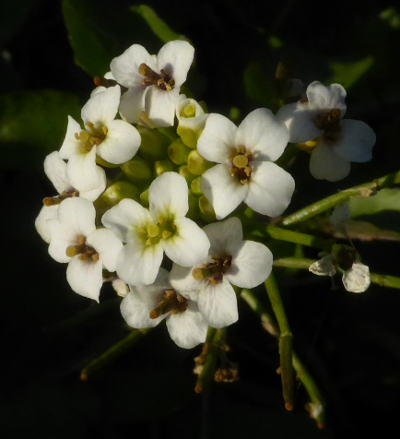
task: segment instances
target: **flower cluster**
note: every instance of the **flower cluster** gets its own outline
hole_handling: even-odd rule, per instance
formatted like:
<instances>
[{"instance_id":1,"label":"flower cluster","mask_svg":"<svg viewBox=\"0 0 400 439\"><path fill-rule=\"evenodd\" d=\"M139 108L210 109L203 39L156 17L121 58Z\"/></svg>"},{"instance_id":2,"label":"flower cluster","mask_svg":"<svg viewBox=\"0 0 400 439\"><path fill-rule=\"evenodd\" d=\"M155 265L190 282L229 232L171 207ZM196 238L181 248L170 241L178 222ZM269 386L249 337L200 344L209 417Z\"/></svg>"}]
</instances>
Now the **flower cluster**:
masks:
<instances>
[{"instance_id":1,"label":"flower cluster","mask_svg":"<svg viewBox=\"0 0 400 439\"><path fill-rule=\"evenodd\" d=\"M327 87L315 81L307 89L307 99L282 107L277 116L265 108L258 108L248 114L238 126L223 115L207 112L199 102L180 93L194 57L194 48L187 41L171 41L163 46L157 55L150 55L142 45L135 44L111 61L110 72L95 81L97 86L82 109L83 128L69 115L65 138L60 149L47 156L44 163L45 172L59 194L45 199L35 224L39 234L49 246L49 253L56 261L67 264L67 281L76 293L99 302L103 280L111 280L118 295L123 296L121 311L126 323L135 328L150 328L165 319L169 335L182 348L190 348L205 341L208 327L221 328L237 322L238 312L235 288L253 288L265 281L271 272L273 259L271 251L262 243L244 239L239 207L244 202L251 211L270 217L280 216L289 205L295 188L294 178L275 163L290 142L314 141L310 167L313 176L334 181L348 174L350 161L365 161L371 159L371 149L375 140L372 130L362 122L342 119L346 110L344 89L338 83Z\"/></svg>"}]
</instances>

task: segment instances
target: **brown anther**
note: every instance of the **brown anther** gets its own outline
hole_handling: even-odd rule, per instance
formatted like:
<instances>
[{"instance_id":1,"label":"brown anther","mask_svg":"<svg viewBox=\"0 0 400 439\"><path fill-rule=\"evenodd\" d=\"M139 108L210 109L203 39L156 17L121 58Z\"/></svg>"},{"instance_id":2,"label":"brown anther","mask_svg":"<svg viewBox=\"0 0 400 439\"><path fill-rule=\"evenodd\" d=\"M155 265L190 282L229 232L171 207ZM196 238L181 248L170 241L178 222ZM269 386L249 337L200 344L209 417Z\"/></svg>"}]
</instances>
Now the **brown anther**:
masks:
<instances>
[{"instance_id":1,"label":"brown anther","mask_svg":"<svg viewBox=\"0 0 400 439\"><path fill-rule=\"evenodd\" d=\"M335 141L340 131L341 111L338 109L333 109L331 110L318 112L314 117L314 122L316 126L324 132L323 136L325 140Z\"/></svg>"},{"instance_id":2,"label":"brown anther","mask_svg":"<svg viewBox=\"0 0 400 439\"><path fill-rule=\"evenodd\" d=\"M58 197L47 197L43 198L42 202L44 206L52 206L60 203L60 201Z\"/></svg>"},{"instance_id":3,"label":"brown anther","mask_svg":"<svg viewBox=\"0 0 400 439\"><path fill-rule=\"evenodd\" d=\"M238 370L234 368L221 368L217 369L214 375L214 381L217 382L224 382L229 383L236 382L240 379L239 378Z\"/></svg>"},{"instance_id":4,"label":"brown anther","mask_svg":"<svg viewBox=\"0 0 400 439\"><path fill-rule=\"evenodd\" d=\"M196 268L192 271L192 275L196 280L200 280L207 279L211 285L217 285L223 281L223 275L227 272L231 265L232 256L227 256L219 258L213 258L212 262L205 264L200 267Z\"/></svg>"},{"instance_id":5,"label":"brown anther","mask_svg":"<svg viewBox=\"0 0 400 439\"><path fill-rule=\"evenodd\" d=\"M175 82L170 73L163 69L158 73L153 70L146 64L142 63L138 69L139 74L144 77L141 83L145 86L149 86L154 85L160 89L166 91L170 91L175 87Z\"/></svg>"},{"instance_id":6,"label":"brown anther","mask_svg":"<svg viewBox=\"0 0 400 439\"><path fill-rule=\"evenodd\" d=\"M168 289L163 291L159 302L155 308L149 313L149 317L152 319L158 318L160 316L167 313L176 314L184 312L187 308L188 304L187 300L173 289Z\"/></svg>"}]
</instances>

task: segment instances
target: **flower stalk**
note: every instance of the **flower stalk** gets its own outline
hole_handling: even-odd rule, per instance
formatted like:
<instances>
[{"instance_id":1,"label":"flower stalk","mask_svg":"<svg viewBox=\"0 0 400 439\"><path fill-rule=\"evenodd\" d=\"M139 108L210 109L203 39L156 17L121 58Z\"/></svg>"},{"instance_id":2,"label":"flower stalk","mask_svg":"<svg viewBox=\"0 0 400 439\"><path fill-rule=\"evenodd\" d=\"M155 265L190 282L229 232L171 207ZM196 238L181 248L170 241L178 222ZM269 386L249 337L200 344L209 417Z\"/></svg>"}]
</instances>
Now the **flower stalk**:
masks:
<instances>
[{"instance_id":1,"label":"flower stalk","mask_svg":"<svg viewBox=\"0 0 400 439\"><path fill-rule=\"evenodd\" d=\"M105 351L105 352L98 357L94 359L86 366L81 370L80 377L80 381L86 381L90 378L96 373L101 370L106 366L111 363L124 354L143 337L148 333L150 329L144 329L138 330L136 329L132 331L128 335Z\"/></svg>"},{"instance_id":2,"label":"flower stalk","mask_svg":"<svg viewBox=\"0 0 400 439\"><path fill-rule=\"evenodd\" d=\"M367 197L376 193L377 190L387 187L391 187L393 185L400 184L400 171L383 176L379 178L366 183L349 188L332 195L307 206L289 215L281 220L282 225L287 226L308 220L313 217L321 213L330 209L354 196L358 196Z\"/></svg>"},{"instance_id":3,"label":"flower stalk","mask_svg":"<svg viewBox=\"0 0 400 439\"><path fill-rule=\"evenodd\" d=\"M270 302L278 323L279 329L279 343L280 365L280 370L285 408L289 411L293 410L294 380L294 376L292 362L292 334L278 287L273 272L271 274L265 282L265 286Z\"/></svg>"}]
</instances>

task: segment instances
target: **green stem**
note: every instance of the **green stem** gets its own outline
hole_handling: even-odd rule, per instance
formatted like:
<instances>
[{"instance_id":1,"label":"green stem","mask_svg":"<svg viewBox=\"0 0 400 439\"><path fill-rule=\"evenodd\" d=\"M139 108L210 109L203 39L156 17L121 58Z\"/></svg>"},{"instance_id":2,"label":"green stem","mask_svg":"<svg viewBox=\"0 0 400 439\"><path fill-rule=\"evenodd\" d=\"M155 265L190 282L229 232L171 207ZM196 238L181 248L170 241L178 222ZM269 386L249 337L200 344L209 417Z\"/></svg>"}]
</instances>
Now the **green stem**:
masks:
<instances>
[{"instance_id":1,"label":"green stem","mask_svg":"<svg viewBox=\"0 0 400 439\"><path fill-rule=\"evenodd\" d=\"M204 358L201 372L198 376L195 387L195 393L201 393L205 389L207 389L213 380L216 369L217 363L218 352L221 346L225 341L226 333L225 329L215 329L210 327L208 331L207 340L203 347L203 350L201 354Z\"/></svg>"},{"instance_id":2,"label":"green stem","mask_svg":"<svg viewBox=\"0 0 400 439\"><path fill-rule=\"evenodd\" d=\"M266 234L272 238L278 240L289 242L306 246L320 249L330 251L331 248L334 241L321 238L312 235L286 229L270 225L268 225L265 229Z\"/></svg>"},{"instance_id":3,"label":"green stem","mask_svg":"<svg viewBox=\"0 0 400 439\"><path fill-rule=\"evenodd\" d=\"M347 200L353 196L370 196L378 190L387 187L400 183L400 171L387 175L366 183L349 188L323 199L318 201L299 210L282 219L281 223L286 226L307 220Z\"/></svg>"},{"instance_id":4,"label":"green stem","mask_svg":"<svg viewBox=\"0 0 400 439\"><path fill-rule=\"evenodd\" d=\"M317 260L305 258L288 258L284 258L278 259L273 262L274 267L281 267L288 268L303 269L308 270L309 266ZM400 289L400 277L389 275L380 274L371 272L370 275L371 282L380 286L385 287L391 288Z\"/></svg>"},{"instance_id":5,"label":"green stem","mask_svg":"<svg viewBox=\"0 0 400 439\"><path fill-rule=\"evenodd\" d=\"M93 360L86 366L81 370L80 379L83 381L85 381L95 373L100 370L113 361L122 355L126 352L144 336L150 329L145 329L141 330L135 329L127 336L112 346L106 351L98 357Z\"/></svg>"},{"instance_id":6,"label":"green stem","mask_svg":"<svg viewBox=\"0 0 400 439\"><path fill-rule=\"evenodd\" d=\"M292 363L292 334L277 284L273 273L273 271L265 282L265 287L279 326L279 341L280 369L283 393L283 397L285 402L285 407L288 411L293 409L294 378Z\"/></svg>"},{"instance_id":7,"label":"green stem","mask_svg":"<svg viewBox=\"0 0 400 439\"><path fill-rule=\"evenodd\" d=\"M301 361L296 353L293 350L292 355L292 363L298 377L305 389L314 407L321 408L315 417L319 427L323 426L325 412L323 398L317 384L309 371ZM270 334L275 337L279 337L279 329L275 320L264 308L255 294L251 290L242 289L240 296L260 318L264 329Z\"/></svg>"}]
</instances>

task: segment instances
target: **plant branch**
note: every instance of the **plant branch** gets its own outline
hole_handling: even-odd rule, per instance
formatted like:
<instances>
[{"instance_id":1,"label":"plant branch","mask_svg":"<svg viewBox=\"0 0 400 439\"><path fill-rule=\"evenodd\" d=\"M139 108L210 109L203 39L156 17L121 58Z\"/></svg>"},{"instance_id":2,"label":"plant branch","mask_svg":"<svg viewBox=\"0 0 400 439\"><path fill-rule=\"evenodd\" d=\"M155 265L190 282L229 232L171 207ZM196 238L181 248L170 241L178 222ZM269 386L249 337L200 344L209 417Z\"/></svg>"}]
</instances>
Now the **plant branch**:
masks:
<instances>
[{"instance_id":1,"label":"plant branch","mask_svg":"<svg viewBox=\"0 0 400 439\"><path fill-rule=\"evenodd\" d=\"M284 226L290 225L307 220L347 200L353 196L358 196L367 197L375 193L376 191L385 187L389 187L396 184L400 184L400 171L390 174L389 174L369 182L346 189L316 202L297 211L282 219L281 222Z\"/></svg>"}]
</instances>

